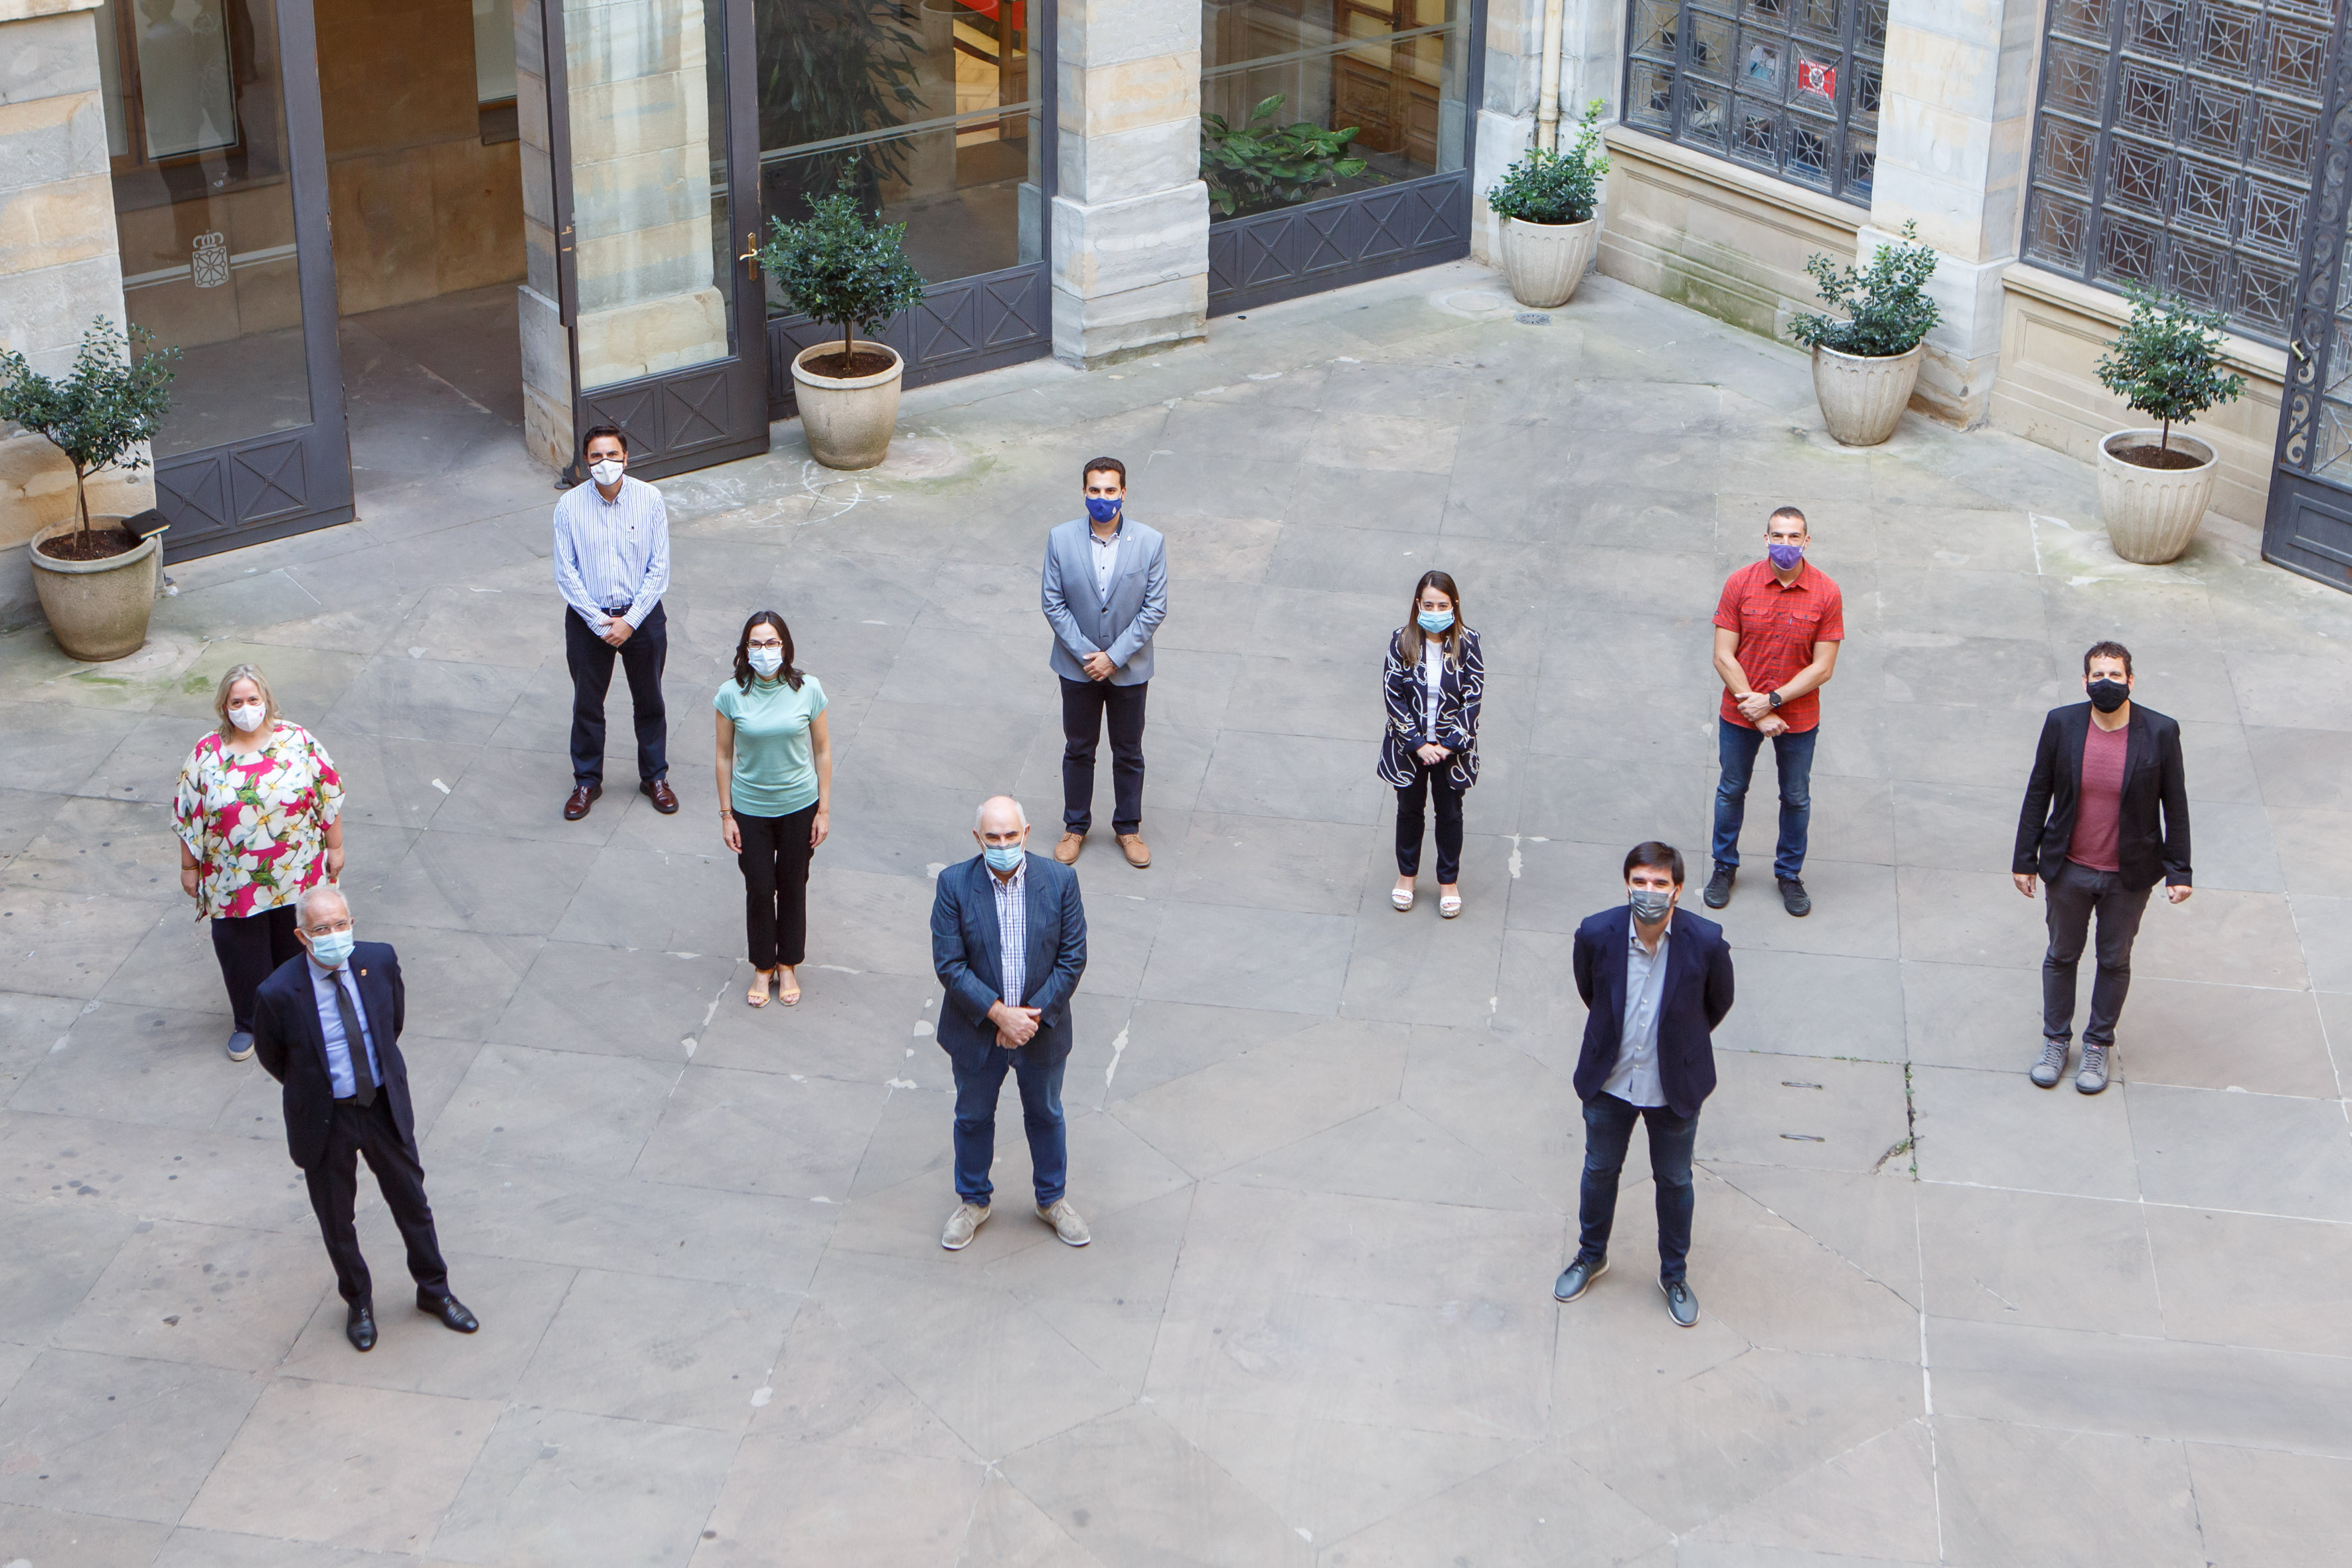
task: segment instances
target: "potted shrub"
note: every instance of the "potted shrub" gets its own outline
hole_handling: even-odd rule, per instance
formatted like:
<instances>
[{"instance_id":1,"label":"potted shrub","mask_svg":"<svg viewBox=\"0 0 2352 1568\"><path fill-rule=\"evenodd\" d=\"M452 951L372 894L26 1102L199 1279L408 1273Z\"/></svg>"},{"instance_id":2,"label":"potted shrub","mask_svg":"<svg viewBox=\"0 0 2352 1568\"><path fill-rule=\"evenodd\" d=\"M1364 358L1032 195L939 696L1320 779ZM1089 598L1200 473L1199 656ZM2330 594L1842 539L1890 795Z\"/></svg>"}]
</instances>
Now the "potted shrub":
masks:
<instances>
[{"instance_id":1,"label":"potted shrub","mask_svg":"<svg viewBox=\"0 0 2352 1568\"><path fill-rule=\"evenodd\" d=\"M2156 565L2174 560L2189 548L2210 500L2218 458L2212 446L2192 437L2172 435L2171 426L2243 395L2247 384L2242 376L2223 372L2219 362L2225 337L2225 318L2218 312L2201 312L2147 290L2131 287L2132 317L2097 366L2100 383L2136 412L2159 419L2159 427L2124 429L2103 437L2097 448L2096 468L2102 513L2112 545L2120 558Z\"/></svg>"},{"instance_id":2,"label":"potted shrub","mask_svg":"<svg viewBox=\"0 0 2352 1568\"><path fill-rule=\"evenodd\" d=\"M791 363L796 400L806 439L816 460L831 468L866 469L883 461L894 431L902 383L903 360L894 349L856 334L878 332L890 319L922 303L924 282L902 249L905 226L869 219L852 186L853 171L846 171L834 195L811 201L811 216L795 224L772 218L772 238L759 252L759 262L789 308L841 329L841 340L801 350Z\"/></svg>"},{"instance_id":3,"label":"potted shrub","mask_svg":"<svg viewBox=\"0 0 2352 1568\"><path fill-rule=\"evenodd\" d=\"M57 643L71 658L93 663L124 658L143 646L160 575L160 528L142 538L120 514L90 513L86 486L90 477L110 468L133 473L147 464L147 448L167 407L174 350L139 352L151 336L134 326L129 337L102 316L85 333L70 375L58 382L34 372L21 353L0 353L0 417L49 440L72 464L75 476L75 517L39 531L27 544L37 592Z\"/></svg>"},{"instance_id":4,"label":"potted shrub","mask_svg":"<svg viewBox=\"0 0 2352 1568\"><path fill-rule=\"evenodd\" d=\"M1597 237L1596 207L1601 179L1607 174L1609 159L1599 152L1603 100L1594 99L1580 120L1576 142L1568 153L1531 147L1488 190L1488 205L1501 221L1501 247L1507 278L1515 300L1531 308L1550 310L1570 300L1590 261Z\"/></svg>"},{"instance_id":5,"label":"potted shrub","mask_svg":"<svg viewBox=\"0 0 2352 1568\"><path fill-rule=\"evenodd\" d=\"M1826 305L1844 312L1844 320L1810 312L1794 315L1790 323L1790 336L1811 350L1814 384L1828 431L1838 443L1850 446L1875 446L1890 438L1916 385L1927 333L1941 320L1937 305L1923 292L1938 259L1932 249L1916 243L1916 223L1906 223L1899 245L1880 245L1867 270L1836 264L1831 258L1817 253L1805 265Z\"/></svg>"},{"instance_id":6,"label":"potted shrub","mask_svg":"<svg viewBox=\"0 0 2352 1568\"><path fill-rule=\"evenodd\" d=\"M1280 93L1262 99L1244 125L1235 128L1218 113L1202 113L1200 173L1217 213L1225 218L1306 201L1366 172L1367 161L1347 154L1359 128L1324 130L1305 120L1279 126L1275 121L1286 99Z\"/></svg>"}]
</instances>

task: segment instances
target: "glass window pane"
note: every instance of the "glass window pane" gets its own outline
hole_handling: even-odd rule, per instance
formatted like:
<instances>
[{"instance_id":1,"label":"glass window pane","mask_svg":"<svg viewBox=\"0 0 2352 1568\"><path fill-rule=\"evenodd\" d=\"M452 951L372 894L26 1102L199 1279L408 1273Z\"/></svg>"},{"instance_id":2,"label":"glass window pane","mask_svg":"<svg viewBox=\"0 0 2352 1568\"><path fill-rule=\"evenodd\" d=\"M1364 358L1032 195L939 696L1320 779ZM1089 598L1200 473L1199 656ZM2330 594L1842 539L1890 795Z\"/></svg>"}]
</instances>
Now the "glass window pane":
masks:
<instances>
[{"instance_id":1,"label":"glass window pane","mask_svg":"<svg viewBox=\"0 0 2352 1568\"><path fill-rule=\"evenodd\" d=\"M142 0L133 8L110 0L96 12L113 173L113 196L128 318L165 347L180 347L170 408L153 447L159 459L310 423L311 416L274 9L266 5L223 5L221 0Z\"/></svg>"}]
</instances>

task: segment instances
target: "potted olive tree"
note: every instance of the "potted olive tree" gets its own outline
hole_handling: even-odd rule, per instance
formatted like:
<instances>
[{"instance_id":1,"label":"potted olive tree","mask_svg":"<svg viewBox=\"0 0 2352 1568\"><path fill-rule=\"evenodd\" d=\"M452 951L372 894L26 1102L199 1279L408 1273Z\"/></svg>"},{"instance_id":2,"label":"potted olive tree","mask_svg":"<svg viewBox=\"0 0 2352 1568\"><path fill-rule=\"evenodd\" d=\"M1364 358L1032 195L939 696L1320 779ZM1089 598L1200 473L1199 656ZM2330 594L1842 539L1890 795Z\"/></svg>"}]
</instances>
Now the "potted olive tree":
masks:
<instances>
[{"instance_id":1,"label":"potted olive tree","mask_svg":"<svg viewBox=\"0 0 2352 1568\"><path fill-rule=\"evenodd\" d=\"M1488 205L1501 221L1501 246L1506 274L1514 298L1530 308L1551 309L1570 300L1591 258L1597 237L1596 209L1601 181L1608 172L1609 159L1599 152L1603 100L1594 99L1580 120L1576 142L1567 153L1532 147L1510 166L1488 191Z\"/></svg>"},{"instance_id":2,"label":"potted olive tree","mask_svg":"<svg viewBox=\"0 0 2352 1568\"><path fill-rule=\"evenodd\" d=\"M846 471L871 468L884 460L896 425L904 363L895 349L856 334L878 332L891 319L919 305L925 297L924 282L903 251L904 224L884 224L868 217L855 192L849 170L833 195L811 201L811 216L795 224L772 218L772 238L758 253L761 265L788 307L841 330L841 340L803 349L792 362L795 397L806 438L817 462Z\"/></svg>"},{"instance_id":3,"label":"potted olive tree","mask_svg":"<svg viewBox=\"0 0 2352 1568\"><path fill-rule=\"evenodd\" d=\"M76 516L38 531L28 545L37 593L58 645L72 658L91 662L117 659L138 650L145 639L160 573L160 529L142 537L120 514L90 513L87 488L89 479L109 468L132 473L146 466L148 448L169 403L170 363L178 350L140 352L151 336L134 326L129 336L102 316L85 333L70 374L58 381L34 372L22 353L0 353L0 417L47 439L73 465Z\"/></svg>"},{"instance_id":4,"label":"potted olive tree","mask_svg":"<svg viewBox=\"0 0 2352 1568\"><path fill-rule=\"evenodd\" d=\"M1841 265L1818 253L1805 264L1825 304L1844 313L1843 319L1808 312L1792 316L1789 330L1795 341L1811 349L1816 395L1830 435L1842 445L1863 447L1880 445L1891 437L1916 385L1927 335L1941 320L1937 305L1923 291L1937 263L1935 250L1916 243L1916 223L1906 223L1899 244L1879 246L1867 270Z\"/></svg>"},{"instance_id":5,"label":"potted olive tree","mask_svg":"<svg viewBox=\"0 0 2352 1568\"><path fill-rule=\"evenodd\" d=\"M2179 558L2193 539L2211 498L2218 456L2210 443L2173 432L2172 426L2243 395L2247 383L2220 367L2226 319L2136 287L2128 289L2132 316L2097 366L2100 382L2134 411L2160 420L2159 427L2126 429L2105 436L2097 446L2097 477L2103 519L2116 555L2135 563L2158 564Z\"/></svg>"}]
</instances>

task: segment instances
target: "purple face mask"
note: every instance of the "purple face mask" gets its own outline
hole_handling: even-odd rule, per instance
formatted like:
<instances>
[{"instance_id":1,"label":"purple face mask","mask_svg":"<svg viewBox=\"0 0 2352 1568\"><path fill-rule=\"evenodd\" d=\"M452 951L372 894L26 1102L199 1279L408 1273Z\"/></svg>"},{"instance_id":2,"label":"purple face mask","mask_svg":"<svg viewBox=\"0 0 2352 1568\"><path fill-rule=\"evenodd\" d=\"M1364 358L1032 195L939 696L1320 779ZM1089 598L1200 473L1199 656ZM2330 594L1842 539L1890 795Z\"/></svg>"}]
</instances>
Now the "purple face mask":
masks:
<instances>
[{"instance_id":1,"label":"purple face mask","mask_svg":"<svg viewBox=\"0 0 2352 1568\"><path fill-rule=\"evenodd\" d=\"M1783 572L1793 570L1803 560L1804 545L1775 542L1768 545L1768 556L1776 570Z\"/></svg>"}]
</instances>

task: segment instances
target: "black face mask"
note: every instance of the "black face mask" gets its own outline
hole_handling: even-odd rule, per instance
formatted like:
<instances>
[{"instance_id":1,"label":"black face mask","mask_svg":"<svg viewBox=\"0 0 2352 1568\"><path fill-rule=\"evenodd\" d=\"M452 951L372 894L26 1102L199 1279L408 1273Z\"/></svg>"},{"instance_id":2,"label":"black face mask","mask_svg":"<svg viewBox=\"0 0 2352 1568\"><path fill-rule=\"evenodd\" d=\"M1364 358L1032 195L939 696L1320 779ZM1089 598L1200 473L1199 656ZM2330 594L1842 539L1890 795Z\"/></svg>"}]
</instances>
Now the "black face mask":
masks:
<instances>
[{"instance_id":1,"label":"black face mask","mask_svg":"<svg viewBox=\"0 0 2352 1568\"><path fill-rule=\"evenodd\" d=\"M2086 691L2090 700L2096 710L2103 713L2113 713L2129 700L2129 689L2126 684L2108 678L2101 678L2086 683Z\"/></svg>"}]
</instances>

